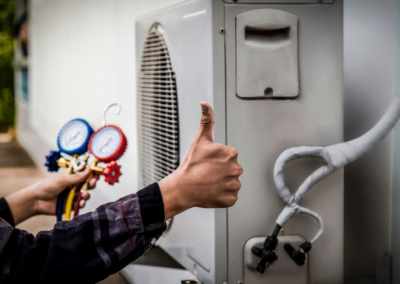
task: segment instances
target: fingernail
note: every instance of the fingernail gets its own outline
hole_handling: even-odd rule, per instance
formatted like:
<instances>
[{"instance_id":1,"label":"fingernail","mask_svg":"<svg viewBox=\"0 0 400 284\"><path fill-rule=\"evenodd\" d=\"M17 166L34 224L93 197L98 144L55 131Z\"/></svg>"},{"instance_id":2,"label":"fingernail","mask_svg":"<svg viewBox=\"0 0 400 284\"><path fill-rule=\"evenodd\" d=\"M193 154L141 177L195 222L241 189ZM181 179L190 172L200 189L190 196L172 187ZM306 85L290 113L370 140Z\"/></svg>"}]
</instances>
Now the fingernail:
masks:
<instances>
[{"instance_id":1,"label":"fingernail","mask_svg":"<svg viewBox=\"0 0 400 284\"><path fill-rule=\"evenodd\" d=\"M207 112L208 108L206 105L202 104L201 103L202 112Z\"/></svg>"}]
</instances>

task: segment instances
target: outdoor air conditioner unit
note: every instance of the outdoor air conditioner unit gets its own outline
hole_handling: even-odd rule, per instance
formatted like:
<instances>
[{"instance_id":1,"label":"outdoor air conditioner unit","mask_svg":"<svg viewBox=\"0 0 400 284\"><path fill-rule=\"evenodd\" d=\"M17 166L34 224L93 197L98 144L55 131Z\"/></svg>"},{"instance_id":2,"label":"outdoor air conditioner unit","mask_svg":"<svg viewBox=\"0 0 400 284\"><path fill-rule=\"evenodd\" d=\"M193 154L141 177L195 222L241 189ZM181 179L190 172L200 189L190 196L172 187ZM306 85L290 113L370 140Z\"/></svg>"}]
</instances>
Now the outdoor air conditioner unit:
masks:
<instances>
[{"instance_id":1,"label":"outdoor air conditioner unit","mask_svg":"<svg viewBox=\"0 0 400 284\"><path fill-rule=\"evenodd\" d=\"M209 209L193 208L175 217L158 243L165 251L205 283L243 283L247 284L270 283L289 284L310 283L343 283L343 171L338 171L316 186L303 202L305 206L317 211L325 221L325 232L308 255L304 265L298 266L281 247L287 242L296 246L314 235L318 228L318 223L306 216L296 216L279 236L280 241L277 250L278 260L262 274L255 270L257 257L252 254L250 245L261 244L275 226L275 221L284 206L275 188L273 170L276 159L285 149L296 146L325 146L343 141L342 55L343 45L343 0L191 0L139 18L136 22L138 91L139 183L140 188L159 180L173 171L189 147L198 130L200 119L200 101L208 101L215 111L214 141L237 148L239 152L238 160L245 171L240 178L242 185L237 204L228 209ZM319 160L308 159L289 164L286 175L286 184L295 188L309 174L321 164Z\"/></svg>"}]
</instances>

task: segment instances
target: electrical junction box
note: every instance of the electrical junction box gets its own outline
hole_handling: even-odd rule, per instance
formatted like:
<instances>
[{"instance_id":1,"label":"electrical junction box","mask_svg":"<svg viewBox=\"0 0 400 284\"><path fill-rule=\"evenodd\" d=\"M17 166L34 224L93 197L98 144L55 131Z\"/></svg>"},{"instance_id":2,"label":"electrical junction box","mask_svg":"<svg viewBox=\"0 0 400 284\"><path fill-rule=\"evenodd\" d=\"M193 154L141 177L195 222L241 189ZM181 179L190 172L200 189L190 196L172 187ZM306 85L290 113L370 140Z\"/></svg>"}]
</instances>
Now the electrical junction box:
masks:
<instances>
[{"instance_id":1,"label":"electrical junction box","mask_svg":"<svg viewBox=\"0 0 400 284\"><path fill-rule=\"evenodd\" d=\"M204 283L235 283L256 284L343 283L343 171L338 171L314 187L304 200L303 205L320 214L325 222L325 232L307 256L305 266L297 266L282 247L277 249L278 260L262 274L251 268L255 261L249 246L271 234L275 226L275 221L284 206L275 188L273 177L273 170L276 159L286 149L297 146L326 146L343 141L342 63L343 59L343 1L292 0L280 1L245 0L233 1L191 0L139 18L136 22L138 141L140 187L156 182L173 171L189 147L198 130L201 113L199 101L208 101L215 111L214 141L235 147L239 152L238 160L245 171L240 178L242 185L237 203L229 209L209 209L193 208L171 219L168 229L158 242L163 249ZM279 236L295 247L303 240L312 238L318 229L318 223L306 216L298 215L286 225L283 233ZM285 171L286 183L294 191L306 177L322 163L317 158L291 162Z\"/></svg>"}]
</instances>

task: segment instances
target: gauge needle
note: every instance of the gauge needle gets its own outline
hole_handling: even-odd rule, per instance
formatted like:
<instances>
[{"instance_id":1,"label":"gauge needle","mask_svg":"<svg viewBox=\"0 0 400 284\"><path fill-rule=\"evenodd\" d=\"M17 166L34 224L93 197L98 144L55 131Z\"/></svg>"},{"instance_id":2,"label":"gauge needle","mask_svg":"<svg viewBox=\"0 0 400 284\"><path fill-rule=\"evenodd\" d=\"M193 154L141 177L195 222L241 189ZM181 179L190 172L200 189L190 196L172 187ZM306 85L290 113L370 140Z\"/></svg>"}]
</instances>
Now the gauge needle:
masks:
<instances>
[{"instance_id":1,"label":"gauge needle","mask_svg":"<svg viewBox=\"0 0 400 284\"><path fill-rule=\"evenodd\" d=\"M77 137L81 132L79 129L76 133L75 131L75 134L71 137L70 138L68 141L69 144L72 140L73 140L77 138Z\"/></svg>"},{"instance_id":2,"label":"gauge needle","mask_svg":"<svg viewBox=\"0 0 400 284\"><path fill-rule=\"evenodd\" d=\"M100 149L101 152L103 152L103 149L109 145L109 143L112 139L110 136L107 141L106 140L106 144L105 142Z\"/></svg>"}]
</instances>

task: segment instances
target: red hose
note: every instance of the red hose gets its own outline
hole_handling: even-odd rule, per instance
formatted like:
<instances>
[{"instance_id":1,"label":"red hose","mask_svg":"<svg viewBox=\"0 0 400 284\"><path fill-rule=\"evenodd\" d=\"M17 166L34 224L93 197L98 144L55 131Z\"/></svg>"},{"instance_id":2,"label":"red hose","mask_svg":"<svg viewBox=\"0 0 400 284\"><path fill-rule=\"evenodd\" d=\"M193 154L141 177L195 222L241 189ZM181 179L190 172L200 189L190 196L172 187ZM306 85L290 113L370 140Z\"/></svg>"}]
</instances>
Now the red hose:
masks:
<instances>
[{"instance_id":1,"label":"red hose","mask_svg":"<svg viewBox=\"0 0 400 284\"><path fill-rule=\"evenodd\" d=\"M79 192L79 195L77 200L75 204L74 210L74 214L73 217L76 217L79 213L80 206L80 202L82 199L82 192Z\"/></svg>"}]
</instances>

